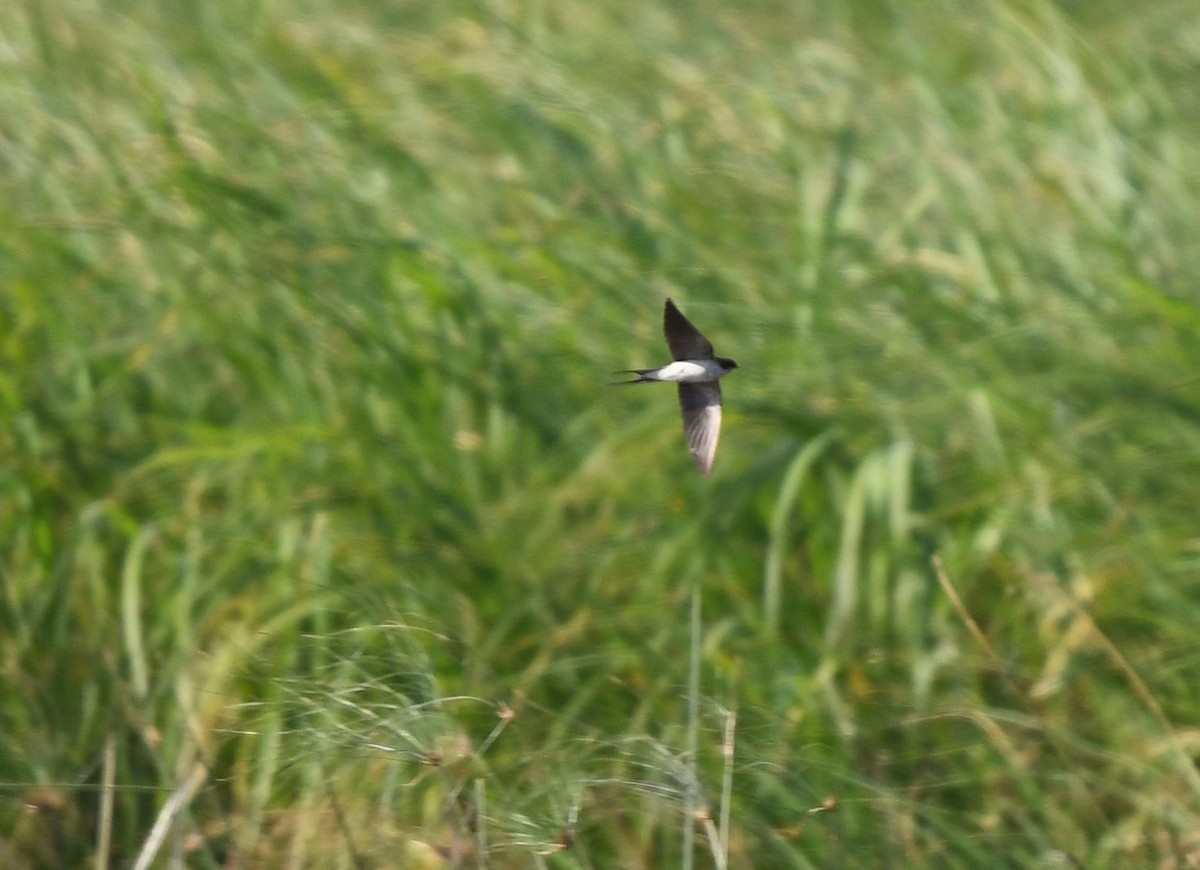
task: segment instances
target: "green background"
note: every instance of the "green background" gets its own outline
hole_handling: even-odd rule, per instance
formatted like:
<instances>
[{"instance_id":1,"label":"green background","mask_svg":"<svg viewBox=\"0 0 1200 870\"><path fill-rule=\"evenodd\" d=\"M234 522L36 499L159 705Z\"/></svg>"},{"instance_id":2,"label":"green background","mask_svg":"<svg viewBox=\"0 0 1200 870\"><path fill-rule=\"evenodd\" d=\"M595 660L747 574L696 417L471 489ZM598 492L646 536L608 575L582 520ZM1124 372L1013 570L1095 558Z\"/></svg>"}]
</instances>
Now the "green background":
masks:
<instances>
[{"instance_id":1,"label":"green background","mask_svg":"<svg viewBox=\"0 0 1200 870\"><path fill-rule=\"evenodd\" d=\"M128 2L9 0L0 39L0 861L2 866L372 867L1179 867L1200 859L1200 243L1200 13L1193 2L623 2ZM713 478L702 480L685 448L672 388L608 389L611 370L665 362L660 309L669 295L740 369L727 377L724 433Z\"/></svg>"}]
</instances>

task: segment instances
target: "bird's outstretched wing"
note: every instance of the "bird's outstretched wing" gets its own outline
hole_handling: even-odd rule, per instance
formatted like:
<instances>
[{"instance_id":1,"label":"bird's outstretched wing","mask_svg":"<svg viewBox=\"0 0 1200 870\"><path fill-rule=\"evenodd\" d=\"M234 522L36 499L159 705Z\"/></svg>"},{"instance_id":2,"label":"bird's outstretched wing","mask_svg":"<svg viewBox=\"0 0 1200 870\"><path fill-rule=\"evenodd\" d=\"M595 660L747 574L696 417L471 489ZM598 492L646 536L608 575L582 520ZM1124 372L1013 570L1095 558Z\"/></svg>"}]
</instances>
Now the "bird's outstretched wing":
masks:
<instances>
[{"instance_id":1,"label":"bird's outstretched wing","mask_svg":"<svg viewBox=\"0 0 1200 870\"><path fill-rule=\"evenodd\" d=\"M719 439L722 414L722 402L720 386L716 381L699 383L681 383L678 387L679 400L683 416L684 429L690 450L702 474L707 478L711 473Z\"/></svg>"},{"instance_id":2,"label":"bird's outstretched wing","mask_svg":"<svg viewBox=\"0 0 1200 870\"><path fill-rule=\"evenodd\" d=\"M679 310L670 299L667 299L664 309L664 335L674 360L713 358L714 352L712 344Z\"/></svg>"}]
</instances>

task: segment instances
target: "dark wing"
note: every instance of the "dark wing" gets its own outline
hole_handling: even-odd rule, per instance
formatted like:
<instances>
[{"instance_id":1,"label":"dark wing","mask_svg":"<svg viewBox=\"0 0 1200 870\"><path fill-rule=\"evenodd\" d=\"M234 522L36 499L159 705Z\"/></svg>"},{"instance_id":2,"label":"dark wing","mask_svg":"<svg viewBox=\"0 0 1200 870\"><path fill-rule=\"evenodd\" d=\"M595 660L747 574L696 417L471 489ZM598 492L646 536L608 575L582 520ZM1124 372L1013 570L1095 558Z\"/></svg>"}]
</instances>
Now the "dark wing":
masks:
<instances>
[{"instance_id":1,"label":"dark wing","mask_svg":"<svg viewBox=\"0 0 1200 870\"><path fill-rule=\"evenodd\" d=\"M722 414L720 386L716 381L699 383L681 383L678 387L679 400L683 416L684 429L690 450L705 478L711 474L719 439Z\"/></svg>"},{"instance_id":2,"label":"dark wing","mask_svg":"<svg viewBox=\"0 0 1200 870\"><path fill-rule=\"evenodd\" d=\"M664 306L664 334L673 358L677 360L714 358L714 352L712 344L692 324L679 310L669 298Z\"/></svg>"}]
</instances>

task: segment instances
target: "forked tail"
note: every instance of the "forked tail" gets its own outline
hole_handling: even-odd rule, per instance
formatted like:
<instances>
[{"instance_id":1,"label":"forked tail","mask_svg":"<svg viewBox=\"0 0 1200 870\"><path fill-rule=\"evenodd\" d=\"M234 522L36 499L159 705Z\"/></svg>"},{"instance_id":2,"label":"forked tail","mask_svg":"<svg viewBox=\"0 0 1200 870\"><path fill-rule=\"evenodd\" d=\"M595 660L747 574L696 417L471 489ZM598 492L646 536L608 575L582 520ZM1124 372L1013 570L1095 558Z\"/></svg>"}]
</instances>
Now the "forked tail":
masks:
<instances>
[{"instance_id":1,"label":"forked tail","mask_svg":"<svg viewBox=\"0 0 1200 870\"><path fill-rule=\"evenodd\" d=\"M643 383L655 382L655 378L646 376L656 371L656 369L645 369L641 370L620 370L612 373L615 375L624 374L633 374L638 375L637 379L612 382L608 385L629 385Z\"/></svg>"}]
</instances>

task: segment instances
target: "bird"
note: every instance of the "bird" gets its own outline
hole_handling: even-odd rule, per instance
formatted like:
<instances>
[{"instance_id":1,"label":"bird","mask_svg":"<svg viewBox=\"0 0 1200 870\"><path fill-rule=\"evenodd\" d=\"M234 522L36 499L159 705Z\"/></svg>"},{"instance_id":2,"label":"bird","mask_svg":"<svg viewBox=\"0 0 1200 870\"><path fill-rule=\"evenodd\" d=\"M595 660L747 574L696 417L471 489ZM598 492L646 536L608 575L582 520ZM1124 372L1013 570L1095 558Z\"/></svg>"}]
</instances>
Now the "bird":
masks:
<instances>
[{"instance_id":1,"label":"bird","mask_svg":"<svg viewBox=\"0 0 1200 870\"><path fill-rule=\"evenodd\" d=\"M622 370L614 374L635 374L637 379L617 382L622 385L656 382L672 382L677 384L685 434L690 451L704 477L711 475L719 439L722 414L722 395L718 380L739 366L733 359L716 356L711 342L685 317L669 297L664 305L663 326L664 334L673 362L659 368Z\"/></svg>"}]
</instances>

